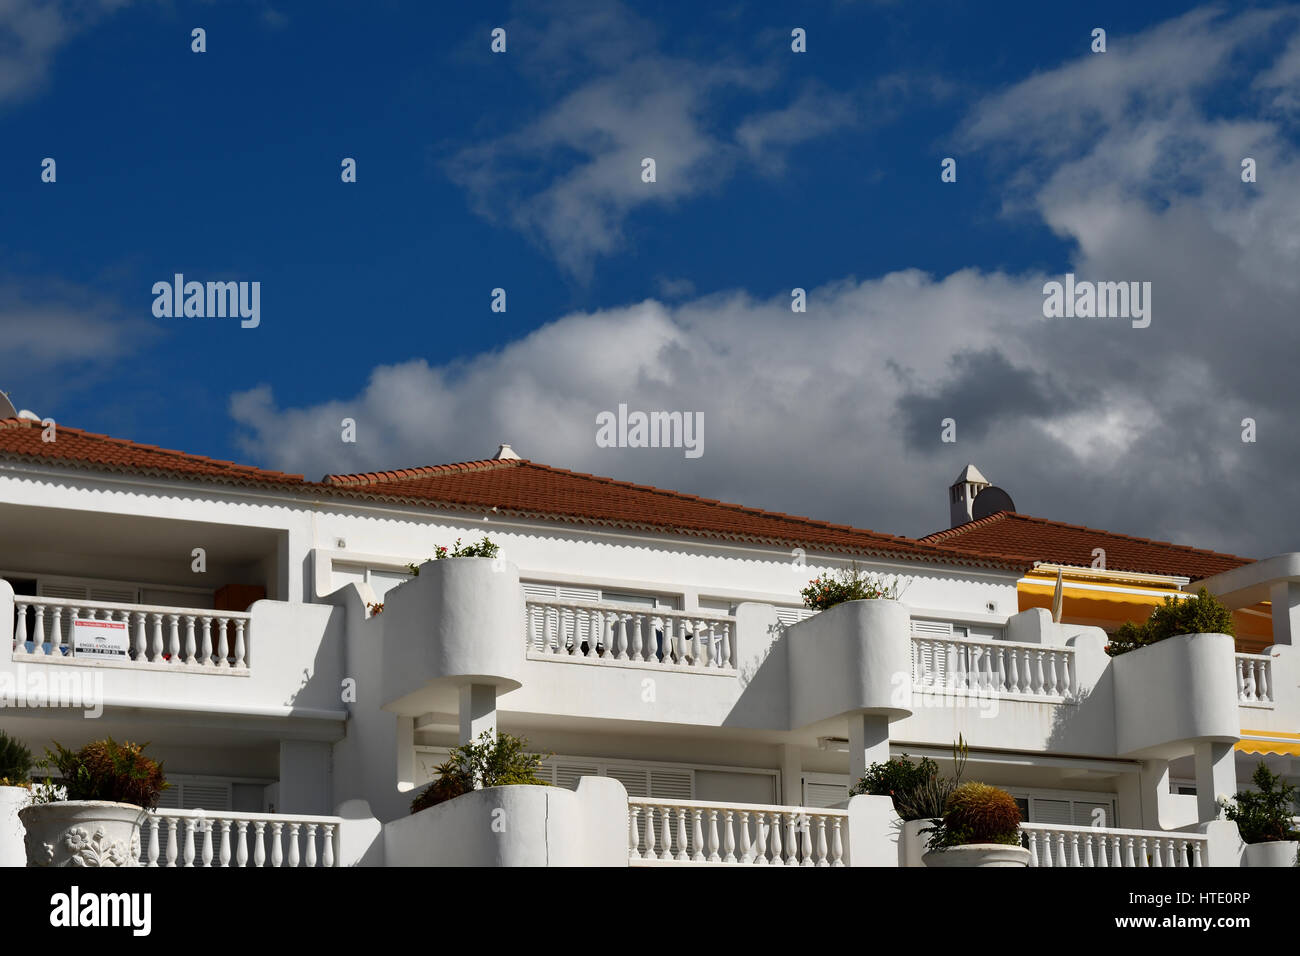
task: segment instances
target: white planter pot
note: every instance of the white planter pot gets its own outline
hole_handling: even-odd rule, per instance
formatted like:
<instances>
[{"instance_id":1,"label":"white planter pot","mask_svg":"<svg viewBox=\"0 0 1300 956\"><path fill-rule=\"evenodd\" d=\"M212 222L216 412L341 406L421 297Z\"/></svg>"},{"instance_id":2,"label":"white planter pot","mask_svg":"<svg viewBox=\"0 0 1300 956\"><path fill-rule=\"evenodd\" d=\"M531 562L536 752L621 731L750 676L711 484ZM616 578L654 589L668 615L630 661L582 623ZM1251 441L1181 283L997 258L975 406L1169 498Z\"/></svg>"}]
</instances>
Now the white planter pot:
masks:
<instances>
[{"instance_id":1,"label":"white planter pot","mask_svg":"<svg viewBox=\"0 0 1300 956\"><path fill-rule=\"evenodd\" d=\"M926 865L923 861L926 850L926 842L929 835L923 835L920 831L935 825L932 819L922 819L903 822L899 840L900 856L900 865L907 867L922 867Z\"/></svg>"},{"instance_id":2,"label":"white planter pot","mask_svg":"<svg viewBox=\"0 0 1300 956\"><path fill-rule=\"evenodd\" d=\"M1030 852L1023 847L1003 844L969 844L925 853L922 859L925 867L1027 867L1030 860Z\"/></svg>"},{"instance_id":3,"label":"white planter pot","mask_svg":"<svg viewBox=\"0 0 1300 956\"><path fill-rule=\"evenodd\" d=\"M137 867L140 853L140 827L147 813L141 807L129 804L103 801L63 801L26 807L18 813L24 827L27 865L37 867Z\"/></svg>"},{"instance_id":4,"label":"white planter pot","mask_svg":"<svg viewBox=\"0 0 1300 956\"><path fill-rule=\"evenodd\" d=\"M24 827L18 815L19 811L27 804L30 792L25 788L9 786L0 786L0 867L21 867L26 865L26 855L24 847Z\"/></svg>"},{"instance_id":5,"label":"white planter pot","mask_svg":"<svg viewBox=\"0 0 1300 956\"><path fill-rule=\"evenodd\" d=\"M1300 842L1292 841L1274 841L1246 845L1244 851L1244 865L1248 867L1294 867L1297 857L1297 848L1300 847Z\"/></svg>"}]
</instances>

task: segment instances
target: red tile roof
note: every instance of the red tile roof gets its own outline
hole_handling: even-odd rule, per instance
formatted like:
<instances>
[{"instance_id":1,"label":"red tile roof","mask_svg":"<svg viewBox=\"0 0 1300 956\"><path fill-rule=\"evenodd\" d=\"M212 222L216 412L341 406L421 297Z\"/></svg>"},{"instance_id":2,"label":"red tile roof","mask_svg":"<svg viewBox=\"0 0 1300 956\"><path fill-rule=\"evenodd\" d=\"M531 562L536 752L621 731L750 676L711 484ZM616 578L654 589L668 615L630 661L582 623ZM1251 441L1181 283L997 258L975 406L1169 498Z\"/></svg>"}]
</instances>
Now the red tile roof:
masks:
<instances>
[{"instance_id":1,"label":"red tile roof","mask_svg":"<svg viewBox=\"0 0 1300 956\"><path fill-rule=\"evenodd\" d=\"M763 543L793 544L820 550L928 560L942 563L1022 569L1025 563L1017 559L1011 562L906 538L727 503L711 499L551 467L522 459L480 461L355 475L327 475L322 481L352 496L482 511L495 508L498 514L559 519L581 524Z\"/></svg>"},{"instance_id":2,"label":"red tile roof","mask_svg":"<svg viewBox=\"0 0 1300 956\"><path fill-rule=\"evenodd\" d=\"M56 426L55 440L47 443L42 439L44 428L40 422L26 419L11 418L0 420L0 457L19 456L55 465L123 472L203 479L243 485L306 485L302 475L291 475L132 442L61 425Z\"/></svg>"},{"instance_id":3,"label":"red tile roof","mask_svg":"<svg viewBox=\"0 0 1300 956\"><path fill-rule=\"evenodd\" d=\"M925 536L919 540L996 557L1088 567L1092 565L1094 548L1104 548L1107 568L1111 570L1183 576L1195 580L1250 563L1252 559L1048 520L1013 512L999 513Z\"/></svg>"}]
</instances>

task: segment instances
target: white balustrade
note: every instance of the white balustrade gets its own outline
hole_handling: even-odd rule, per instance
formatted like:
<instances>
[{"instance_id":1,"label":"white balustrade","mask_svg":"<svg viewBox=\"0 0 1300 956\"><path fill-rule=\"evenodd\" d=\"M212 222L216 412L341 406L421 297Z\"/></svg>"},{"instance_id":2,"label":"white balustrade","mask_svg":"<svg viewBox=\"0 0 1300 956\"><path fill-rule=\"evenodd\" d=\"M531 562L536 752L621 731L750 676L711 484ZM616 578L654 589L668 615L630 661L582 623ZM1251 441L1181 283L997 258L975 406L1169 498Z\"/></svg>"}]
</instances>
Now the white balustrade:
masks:
<instances>
[{"instance_id":1,"label":"white balustrade","mask_svg":"<svg viewBox=\"0 0 1300 956\"><path fill-rule=\"evenodd\" d=\"M1037 823L1021 823L1022 843L1030 852L1030 867L1205 867L1208 837L1202 834L1056 825Z\"/></svg>"},{"instance_id":2,"label":"white balustrade","mask_svg":"<svg viewBox=\"0 0 1300 956\"><path fill-rule=\"evenodd\" d=\"M1251 706L1260 706L1271 707L1275 704L1272 664L1272 659L1269 655L1235 654L1236 684L1239 704Z\"/></svg>"},{"instance_id":3,"label":"white balustrade","mask_svg":"<svg viewBox=\"0 0 1300 956\"><path fill-rule=\"evenodd\" d=\"M161 808L146 814L141 833L141 864L150 867L274 866L335 867L339 858L337 841L342 818L227 811L184 810Z\"/></svg>"},{"instance_id":4,"label":"white balustrade","mask_svg":"<svg viewBox=\"0 0 1300 956\"><path fill-rule=\"evenodd\" d=\"M1062 701L1072 699L1077 691L1074 648L1002 641L946 637L916 633L912 635L913 683L915 689L927 692L981 694L1043 698Z\"/></svg>"},{"instance_id":5,"label":"white balustrade","mask_svg":"<svg viewBox=\"0 0 1300 956\"><path fill-rule=\"evenodd\" d=\"M558 660L582 659L626 662L632 666L669 667L675 669L711 669L735 672L734 618L722 615L608 603L587 603L528 599L525 604L526 646L530 654Z\"/></svg>"},{"instance_id":6,"label":"white balustrade","mask_svg":"<svg viewBox=\"0 0 1300 956\"><path fill-rule=\"evenodd\" d=\"M711 864L845 867L848 842L848 811L817 808L714 803L703 801L629 798L629 861L632 866Z\"/></svg>"},{"instance_id":7,"label":"white balustrade","mask_svg":"<svg viewBox=\"0 0 1300 956\"><path fill-rule=\"evenodd\" d=\"M73 621L78 620L116 621L126 624L127 661L168 667L229 672L248 670L251 613L165 607L17 595L13 651L15 658L49 656L77 659L73 643ZM114 659L95 657L98 664Z\"/></svg>"}]
</instances>

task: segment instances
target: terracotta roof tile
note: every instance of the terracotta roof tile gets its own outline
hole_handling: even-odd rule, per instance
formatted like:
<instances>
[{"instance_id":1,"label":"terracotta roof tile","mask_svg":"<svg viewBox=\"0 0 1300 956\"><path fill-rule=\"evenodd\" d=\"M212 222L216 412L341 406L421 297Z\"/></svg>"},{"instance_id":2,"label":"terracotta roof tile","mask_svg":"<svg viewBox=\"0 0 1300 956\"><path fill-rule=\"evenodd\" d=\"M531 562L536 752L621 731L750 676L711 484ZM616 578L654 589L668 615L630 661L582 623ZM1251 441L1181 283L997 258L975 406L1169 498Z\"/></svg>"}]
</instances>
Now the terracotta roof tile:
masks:
<instances>
[{"instance_id":1,"label":"terracotta roof tile","mask_svg":"<svg viewBox=\"0 0 1300 956\"><path fill-rule=\"evenodd\" d=\"M391 472L325 476L323 482L353 496L413 503L425 503L468 510L496 509L498 513L529 517L556 518L574 523L752 542L789 544L829 551L930 560L940 563L1022 568L1024 561L1005 561L947 546L733 504L697 496L551 467L520 458L469 462Z\"/></svg>"},{"instance_id":2,"label":"terracotta roof tile","mask_svg":"<svg viewBox=\"0 0 1300 956\"><path fill-rule=\"evenodd\" d=\"M1252 559L1059 522L1013 512L999 513L919 538L923 542L947 545L990 556L1089 567L1093 560L1093 548L1104 548L1107 568L1111 570L1161 574L1199 579L1249 563Z\"/></svg>"},{"instance_id":3,"label":"terracotta roof tile","mask_svg":"<svg viewBox=\"0 0 1300 956\"><path fill-rule=\"evenodd\" d=\"M42 440L43 426L39 421L11 418L0 420L0 456L20 456L56 465L212 480L227 483L258 485L306 485L303 476L282 473L114 438L62 425L57 426L55 441L46 442Z\"/></svg>"}]
</instances>

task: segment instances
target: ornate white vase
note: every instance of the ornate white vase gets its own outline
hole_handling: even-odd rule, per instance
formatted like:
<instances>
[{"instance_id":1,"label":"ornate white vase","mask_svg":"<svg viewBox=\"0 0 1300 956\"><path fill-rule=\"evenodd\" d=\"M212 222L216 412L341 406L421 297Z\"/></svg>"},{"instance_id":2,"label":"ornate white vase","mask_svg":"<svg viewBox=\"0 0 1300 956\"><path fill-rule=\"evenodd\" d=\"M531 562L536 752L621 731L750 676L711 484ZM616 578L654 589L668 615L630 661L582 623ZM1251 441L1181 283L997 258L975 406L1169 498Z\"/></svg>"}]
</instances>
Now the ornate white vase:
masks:
<instances>
[{"instance_id":1,"label":"ornate white vase","mask_svg":"<svg viewBox=\"0 0 1300 956\"><path fill-rule=\"evenodd\" d=\"M141 825L147 812L137 805L103 801L62 801L26 807L18 813L24 827L27 862L28 867L133 867L139 865Z\"/></svg>"}]
</instances>

